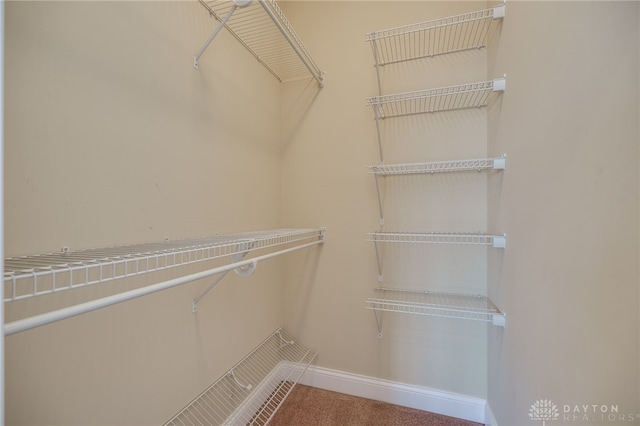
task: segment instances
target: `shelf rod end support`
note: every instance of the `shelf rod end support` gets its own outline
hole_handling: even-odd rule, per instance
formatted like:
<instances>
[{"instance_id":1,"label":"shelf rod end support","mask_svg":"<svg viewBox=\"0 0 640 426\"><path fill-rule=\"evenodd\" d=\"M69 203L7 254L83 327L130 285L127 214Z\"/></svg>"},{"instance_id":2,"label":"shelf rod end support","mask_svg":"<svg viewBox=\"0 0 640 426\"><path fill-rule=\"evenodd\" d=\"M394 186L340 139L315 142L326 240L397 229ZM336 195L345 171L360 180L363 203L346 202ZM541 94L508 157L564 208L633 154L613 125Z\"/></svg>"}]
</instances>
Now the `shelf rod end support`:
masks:
<instances>
[{"instance_id":1,"label":"shelf rod end support","mask_svg":"<svg viewBox=\"0 0 640 426\"><path fill-rule=\"evenodd\" d=\"M495 326L503 327L503 329L506 325L506 314L502 313L498 313L500 314L493 314L492 323Z\"/></svg>"},{"instance_id":2,"label":"shelf rod end support","mask_svg":"<svg viewBox=\"0 0 640 426\"><path fill-rule=\"evenodd\" d=\"M493 159L493 165L492 169L497 170L505 170L506 168L506 154L505 154L501 157L497 157Z\"/></svg>"},{"instance_id":3,"label":"shelf rod end support","mask_svg":"<svg viewBox=\"0 0 640 426\"><path fill-rule=\"evenodd\" d=\"M506 234L501 235L503 236L494 236L493 238L492 247L495 248L500 248L505 249L506 247Z\"/></svg>"},{"instance_id":4,"label":"shelf rod end support","mask_svg":"<svg viewBox=\"0 0 640 426\"><path fill-rule=\"evenodd\" d=\"M499 19L503 19L505 16L506 4L504 3L499 5L498 5L493 8L493 15L492 17L494 20Z\"/></svg>"},{"instance_id":5,"label":"shelf rod end support","mask_svg":"<svg viewBox=\"0 0 640 426\"><path fill-rule=\"evenodd\" d=\"M493 81L493 85L492 90L495 92L504 92L506 89L506 73L502 78L494 79Z\"/></svg>"}]
</instances>

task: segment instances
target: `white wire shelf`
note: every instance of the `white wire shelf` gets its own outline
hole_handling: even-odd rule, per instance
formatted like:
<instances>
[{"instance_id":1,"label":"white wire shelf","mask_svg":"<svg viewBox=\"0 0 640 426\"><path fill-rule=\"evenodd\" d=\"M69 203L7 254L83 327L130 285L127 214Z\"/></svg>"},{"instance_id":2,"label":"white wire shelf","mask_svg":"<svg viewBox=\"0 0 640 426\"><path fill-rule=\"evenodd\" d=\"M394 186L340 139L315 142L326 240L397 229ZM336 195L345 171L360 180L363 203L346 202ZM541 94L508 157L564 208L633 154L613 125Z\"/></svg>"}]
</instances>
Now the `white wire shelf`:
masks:
<instances>
[{"instance_id":1,"label":"white wire shelf","mask_svg":"<svg viewBox=\"0 0 640 426\"><path fill-rule=\"evenodd\" d=\"M491 93L504 91L506 87L506 78L495 79L495 80L463 84L438 88L371 97L367 99L367 105L373 108L376 120L403 116L481 107L487 105Z\"/></svg>"},{"instance_id":2,"label":"white wire shelf","mask_svg":"<svg viewBox=\"0 0 640 426\"><path fill-rule=\"evenodd\" d=\"M473 49L486 47L487 37L492 21L504 18L505 14L505 5L503 4L490 9L483 10L387 29L366 34L366 41L371 43L376 66L380 66L410 60Z\"/></svg>"},{"instance_id":3,"label":"white wire shelf","mask_svg":"<svg viewBox=\"0 0 640 426\"><path fill-rule=\"evenodd\" d=\"M219 22L219 26L194 58L194 66L198 69L198 60L223 25L280 83L299 79L310 75L318 82L319 86L323 87L323 73L312 57L293 27L275 0L259 0L255 1L241 0L222 0L210 1L200 0L200 2L213 17Z\"/></svg>"},{"instance_id":4,"label":"white wire shelf","mask_svg":"<svg viewBox=\"0 0 640 426\"><path fill-rule=\"evenodd\" d=\"M481 295L471 295L411 290L383 288L375 288L373 295L366 300L366 308L371 310L440 317L488 322L500 327L505 325L505 314L498 309L488 297ZM381 320L376 316L380 335L381 333Z\"/></svg>"},{"instance_id":5,"label":"white wire shelf","mask_svg":"<svg viewBox=\"0 0 640 426\"><path fill-rule=\"evenodd\" d=\"M386 231L384 232L373 232L368 234L368 241L379 243L418 243L441 244L483 245L487 245L496 248L505 248L506 244L506 235L492 235L481 233L424 233L402 232L392 232Z\"/></svg>"},{"instance_id":6,"label":"white wire shelf","mask_svg":"<svg viewBox=\"0 0 640 426\"><path fill-rule=\"evenodd\" d=\"M427 233L403 232L380 231L369 233L367 241L374 242L379 275L378 280L383 282L382 253L382 249L381 244L389 243L426 244L472 245L483 245L502 249L506 248L506 235L492 235L481 233L437 233L431 232Z\"/></svg>"},{"instance_id":7,"label":"white wire shelf","mask_svg":"<svg viewBox=\"0 0 640 426\"><path fill-rule=\"evenodd\" d=\"M433 162L397 164L388 165L384 164L369 166L369 173L375 176L376 187L380 217L380 224L384 225L384 210L383 203L382 186L379 180L380 177L404 175L456 172L491 170L504 170L506 166L506 154L501 157L476 159Z\"/></svg>"},{"instance_id":8,"label":"white wire shelf","mask_svg":"<svg viewBox=\"0 0 640 426\"><path fill-rule=\"evenodd\" d=\"M4 301L8 302L85 286L98 284L114 280L235 255L243 255L250 251L291 244L301 244L324 239L324 227L311 229L282 229L218 235L209 237L120 246L5 258L4 278L5 290Z\"/></svg>"},{"instance_id":9,"label":"white wire shelf","mask_svg":"<svg viewBox=\"0 0 640 426\"><path fill-rule=\"evenodd\" d=\"M295 341L292 336L282 329L278 329L257 347L165 424L165 426L204 425L266 425L300 379L317 354Z\"/></svg>"},{"instance_id":10,"label":"white wire shelf","mask_svg":"<svg viewBox=\"0 0 640 426\"><path fill-rule=\"evenodd\" d=\"M384 164L369 166L369 173L382 176L399 175L440 173L447 172L478 171L493 169L494 170L504 170L506 163L506 155L502 157L445 161L435 162L413 163L386 165Z\"/></svg>"}]
</instances>

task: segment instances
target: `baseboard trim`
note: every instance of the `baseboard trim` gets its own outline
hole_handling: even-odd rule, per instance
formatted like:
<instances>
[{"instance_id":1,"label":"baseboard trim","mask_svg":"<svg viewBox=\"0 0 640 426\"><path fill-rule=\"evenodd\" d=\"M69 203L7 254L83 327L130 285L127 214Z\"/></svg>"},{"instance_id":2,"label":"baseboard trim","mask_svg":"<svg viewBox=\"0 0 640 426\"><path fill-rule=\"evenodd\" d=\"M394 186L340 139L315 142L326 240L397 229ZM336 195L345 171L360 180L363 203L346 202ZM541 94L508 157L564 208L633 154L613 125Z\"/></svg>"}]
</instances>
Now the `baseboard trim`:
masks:
<instances>
[{"instance_id":1,"label":"baseboard trim","mask_svg":"<svg viewBox=\"0 0 640 426\"><path fill-rule=\"evenodd\" d=\"M485 423L486 409L486 403L485 399L434 389L411 385L314 366L310 366L299 382L305 385L394 404L481 423Z\"/></svg>"},{"instance_id":2,"label":"baseboard trim","mask_svg":"<svg viewBox=\"0 0 640 426\"><path fill-rule=\"evenodd\" d=\"M489 403L487 402L485 406L485 426L498 426L498 423L492 411Z\"/></svg>"}]
</instances>

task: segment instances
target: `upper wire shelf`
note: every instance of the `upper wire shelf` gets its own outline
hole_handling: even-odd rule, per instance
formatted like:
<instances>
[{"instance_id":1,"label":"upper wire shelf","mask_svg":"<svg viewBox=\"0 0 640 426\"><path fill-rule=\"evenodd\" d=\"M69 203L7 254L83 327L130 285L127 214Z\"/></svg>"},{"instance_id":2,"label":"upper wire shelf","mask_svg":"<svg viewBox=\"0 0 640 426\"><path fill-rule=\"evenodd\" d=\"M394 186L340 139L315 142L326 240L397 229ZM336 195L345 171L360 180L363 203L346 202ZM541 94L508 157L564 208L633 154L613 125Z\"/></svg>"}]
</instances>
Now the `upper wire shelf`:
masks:
<instances>
[{"instance_id":1,"label":"upper wire shelf","mask_svg":"<svg viewBox=\"0 0 640 426\"><path fill-rule=\"evenodd\" d=\"M384 164L369 166L369 173L382 176L395 175L422 174L452 172L473 171L490 170L488 169L501 170L505 169L506 156L501 157L477 159L472 159L432 162L399 164L387 165Z\"/></svg>"},{"instance_id":2,"label":"upper wire shelf","mask_svg":"<svg viewBox=\"0 0 640 426\"><path fill-rule=\"evenodd\" d=\"M502 235L492 235L481 233L442 233L424 232L420 233L408 232L398 232L382 231L380 232L372 232L368 234L368 241L376 243L419 243L442 244L482 245L488 245L497 248L505 248L506 244L506 236Z\"/></svg>"},{"instance_id":3,"label":"upper wire shelf","mask_svg":"<svg viewBox=\"0 0 640 426\"><path fill-rule=\"evenodd\" d=\"M292 336L282 329L278 329L257 347L165 424L165 426L200 425L266 425L297 383L317 355L317 351L312 351L295 341Z\"/></svg>"},{"instance_id":4,"label":"upper wire shelf","mask_svg":"<svg viewBox=\"0 0 640 426\"><path fill-rule=\"evenodd\" d=\"M376 311L384 311L432 316L488 322L500 326L505 326L505 315L493 303L490 299L485 296L422 291L384 288L376 288L373 295L366 300L367 308ZM379 334L381 334L380 322L378 320Z\"/></svg>"},{"instance_id":5,"label":"upper wire shelf","mask_svg":"<svg viewBox=\"0 0 640 426\"><path fill-rule=\"evenodd\" d=\"M366 41L371 43L376 66L380 66L410 60L484 47L486 46L488 32L493 20L504 18L505 14L505 4L493 8L454 16L407 25L369 33L366 36Z\"/></svg>"},{"instance_id":6,"label":"upper wire shelf","mask_svg":"<svg viewBox=\"0 0 640 426\"><path fill-rule=\"evenodd\" d=\"M212 1L198 0L220 24L210 38L200 50L194 60L194 66L198 69L198 59L223 25L279 82L286 82L300 79L310 74L318 83L321 88L323 84L323 73L312 57L293 27L275 0L260 0L256 1L248 0L218 0Z\"/></svg>"},{"instance_id":7,"label":"upper wire shelf","mask_svg":"<svg viewBox=\"0 0 640 426\"><path fill-rule=\"evenodd\" d=\"M463 109L486 106L492 92L503 92L506 87L506 78L495 79L495 80L463 84L438 88L371 97L367 99L367 105L373 108L376 120L380 119L411 115Z\"/></svg>"},{"instance_id":8,"label":"upper wire shelf","mask_svg":"<svg viewBox=\"0 0 640 426\"><path fill-rule=\"evenodd\" d=\"M324 228L311 229L282 229L218 235L209 237L91 249L6 258L4 264L5 302L27 298L138 275L244 253L248 251L268 248L293 243L322 240L324 236Z\"/></svg>"}]
</instances>

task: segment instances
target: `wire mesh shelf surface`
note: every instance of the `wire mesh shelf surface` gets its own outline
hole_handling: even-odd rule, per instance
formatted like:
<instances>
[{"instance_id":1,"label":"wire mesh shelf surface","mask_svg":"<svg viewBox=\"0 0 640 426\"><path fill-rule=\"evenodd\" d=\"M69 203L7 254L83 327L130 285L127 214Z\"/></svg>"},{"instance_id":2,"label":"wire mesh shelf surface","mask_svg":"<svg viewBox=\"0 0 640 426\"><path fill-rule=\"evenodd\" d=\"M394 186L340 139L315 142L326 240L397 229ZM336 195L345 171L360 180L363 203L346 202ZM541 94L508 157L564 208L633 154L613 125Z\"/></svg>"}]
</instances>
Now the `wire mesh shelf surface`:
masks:
<instances>
[{"instance_id":1,"label":"wire mesh shelf surface","mask_svg":"<svg viewBox=\"0 0 640 426\"><path fill-rule=\"evenodd\" d=\"M497 317L505 316L486 296L434 292L383 288L375 288L372 296L366 300L366 308L378 311L384 311L451 318L497 323Z\"/></svg>"},{"instance_id":2,"label":"wire mesh shelf surface","mask_svg":"<svg viewBox=\"0 0 640 426\"><path fill-rule=\"evenodd\" d=\"M278 329L250 353L165 424L165 426L200 425L266 425L318 354L297 343L284 329Z\"/></svg>"},{"instance_id":3,"label":"wire mesh shelf surface","mask_svg":"<svg viewBox=\"0 0 640 426\"><path fill-rule=\"evenodd\" d=\"M438 19L367 33L366 39L371 45L376 64L380 66L393 63L484 47L486 46L487 36L492 21L504 17L505 5L499 5L494 8Z\"/></svg>"},{"instance_id":4,"label":"wire mesh shelf surface","mask_svg":"<svg viewBox=\"0 0 640 426\"><path fill-rule=\"evenodd\" d=\"M505 78L489 81L477 82L445 87L371 97L367 99L367 105L373 107L376 118L380 119L411 115L481 107L486 106L492 92L503 91L505 86Z\"/></svg>"},{"instance_id":5,"label":"wire mesh shelf surface","mask_svg":"<svg viewBox=\"0 0 640 426\"><path fill-rule=\"evenodd\" d=\"M481 233L431 233L395 232L385 231L383 232L373 232L368 234L368 240L377 243L420 243L443 244L483 245L491 245L494 247L504 248L505 240L505 236L490 235Z\"/></svg>"},{"instance_id":6,"label":"wire mesh shelf surface","mask_svg":"<svg viewBox=\"0 0 640 426\"><path fill-rule=\"evenodd\" d=\"M253 2L247 6L238 7L226 22L225 27L271 74L281 82L298 79L310 74L322 87L323 74L298 35L275 0L260 0ZM205 1L199 1L220 23L234 6L236 2L227 0Z\"/></svg>"},{"instance_id":7,"label":"wire mesh shelf surface","mask_svg":"<svg viewBox=\"0 0 640 426\"><path fill-rule=\"evenodd\" d=\"M4 262L5 302L26 298L137 275L215 259L255 250L295 243L299 244L324 238L324 229L280 229L220 235L195 239L190 239L131 245L6 258Z\"/></svg>"},{"instance_id":8,"label":"wire mesh shelf surface","mask_svg":"<svg viewBox=\"0 0 640 426\"><path fill-rule=\"evenodd\" d=\"M388 165L384 164L369 166L370 173L372 174L385 176L390 175L420 174L450 172L469 171L478 171L492 169L504 169L504 163L505 157L494 158L474 159L419 163L412 163Z\"/></svg>"}]
</instances>

